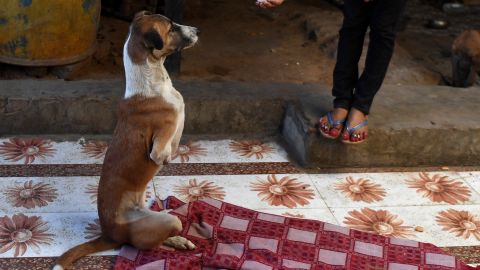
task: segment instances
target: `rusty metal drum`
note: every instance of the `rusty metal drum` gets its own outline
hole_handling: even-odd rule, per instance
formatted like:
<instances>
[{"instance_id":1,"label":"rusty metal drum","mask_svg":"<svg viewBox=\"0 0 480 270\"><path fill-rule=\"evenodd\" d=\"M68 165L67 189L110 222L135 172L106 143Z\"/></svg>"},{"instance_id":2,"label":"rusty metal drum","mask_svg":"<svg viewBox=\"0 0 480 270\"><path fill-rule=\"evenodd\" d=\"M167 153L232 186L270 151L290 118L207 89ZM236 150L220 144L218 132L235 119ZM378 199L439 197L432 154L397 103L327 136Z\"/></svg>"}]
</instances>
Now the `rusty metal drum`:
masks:
<instances>
[{"instance_id":1,"label":"rusty metal drum","mask_svg":"<svg viewBox=\"0 0 480 270\"><path fill-rule=\"evenodd\" d=\"M96 43L96 35L100 18L101 0L0 0L0 62L18 65L31 66L53 66L70 64L81 61L93 54Z\"/></svg>"}]
</instances>

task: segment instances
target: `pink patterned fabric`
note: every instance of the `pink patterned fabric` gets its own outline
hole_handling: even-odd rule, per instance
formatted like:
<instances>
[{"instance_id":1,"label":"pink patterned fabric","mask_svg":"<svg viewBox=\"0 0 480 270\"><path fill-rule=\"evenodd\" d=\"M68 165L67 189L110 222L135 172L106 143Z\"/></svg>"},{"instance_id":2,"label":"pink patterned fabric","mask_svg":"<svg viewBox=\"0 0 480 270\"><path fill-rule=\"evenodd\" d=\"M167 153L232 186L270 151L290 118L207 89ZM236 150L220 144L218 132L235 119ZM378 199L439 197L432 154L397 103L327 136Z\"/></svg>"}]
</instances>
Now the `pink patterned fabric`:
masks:
<instances>
[{"instance_id":1,"label":"pink patterned fabric","mask_svg":"<svg viewBox=\"0 0 480 270\"><path fill-rule=\"evenodd\" d=\"M175 251L167 247L160 247L154 250L140 251L128 246L123 247L116 261L115 270L146 269L187 270L232 269L257 270L292 269L350 269L354 270L375 269L400 270L466 270L475 268L466 265L454 257L444 253L441 249L430 244L400 239L395 239L357 231L318 221L290 218L261 213L216 200L197 201L186 204L173 197L169 197L162 205L156 204L151 208L158 211L165 209L180 209L171 212L180 218L184 226L183 236L189 239L197 245L197 249L193 251ZM209 236L200 235L192 224L205 223Z\"/></svg>"}]
</instances>

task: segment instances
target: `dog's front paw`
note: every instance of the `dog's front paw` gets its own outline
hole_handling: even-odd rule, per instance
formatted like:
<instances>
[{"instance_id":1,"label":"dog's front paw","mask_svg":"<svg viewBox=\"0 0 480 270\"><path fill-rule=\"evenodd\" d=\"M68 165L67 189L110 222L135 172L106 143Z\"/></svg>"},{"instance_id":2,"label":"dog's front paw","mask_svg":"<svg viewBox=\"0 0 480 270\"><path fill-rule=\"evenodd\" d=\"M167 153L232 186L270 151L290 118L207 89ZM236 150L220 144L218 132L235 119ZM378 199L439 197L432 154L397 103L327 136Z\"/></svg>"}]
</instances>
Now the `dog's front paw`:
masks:
<instances>
[{"instance_id":1,"label":"dog's front paw","mask_svg":"<svg viewBox=\"0 0 480 270\"><path fill-rule=\"evenodd\" d=\"M158 151L155 149L154 148L150 154L150 158L158 165L163 165L170 162L172 158L172 155L171 146L168 146L161 150L163 151Z\"/></svg>"},{"instance_id":2,"label":"dog's front paw","mask_svg":"<svg viewBox=\"0 0 480 270\"><path fill-rule=\"evenodd\" d=\"M164 241L163 245L164 244L168 246L172 247L176 249L183 250L194 250L196 247L192 242L185 238L180 236L173 236L175 237L171 237Z\"/></svg>"}]
</instances>

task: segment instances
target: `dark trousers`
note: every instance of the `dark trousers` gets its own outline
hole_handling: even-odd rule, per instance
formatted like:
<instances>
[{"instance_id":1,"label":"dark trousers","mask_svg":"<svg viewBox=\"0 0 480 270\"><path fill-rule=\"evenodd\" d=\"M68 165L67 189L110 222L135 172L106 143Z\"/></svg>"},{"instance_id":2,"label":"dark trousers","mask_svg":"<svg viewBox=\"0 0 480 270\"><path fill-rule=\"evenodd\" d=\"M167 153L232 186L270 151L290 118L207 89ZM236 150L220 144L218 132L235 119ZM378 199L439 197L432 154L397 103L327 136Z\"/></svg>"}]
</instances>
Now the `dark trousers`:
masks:
<instances>
[{"instance_id":1,"label":"dark trousers","mask_svg":"<svg viewBox=\"0 0 480 270\"><path fill-rule=\"evenodd\" d=\"M382 85L387 69L393 53L395 38L397 24L405 6L406 0L374 0L366 3L364 0L344 0L344 18L339 40L336 65L334 71L334 83L332 93L334 97L334 107L349 109L353 107L359 110L365 114L369 114L370 108L375 95ZM362 53L364 40L367 28L370 28L370 40L364 70L359 79L358 63Z\"/></svg>"}]
</instances>

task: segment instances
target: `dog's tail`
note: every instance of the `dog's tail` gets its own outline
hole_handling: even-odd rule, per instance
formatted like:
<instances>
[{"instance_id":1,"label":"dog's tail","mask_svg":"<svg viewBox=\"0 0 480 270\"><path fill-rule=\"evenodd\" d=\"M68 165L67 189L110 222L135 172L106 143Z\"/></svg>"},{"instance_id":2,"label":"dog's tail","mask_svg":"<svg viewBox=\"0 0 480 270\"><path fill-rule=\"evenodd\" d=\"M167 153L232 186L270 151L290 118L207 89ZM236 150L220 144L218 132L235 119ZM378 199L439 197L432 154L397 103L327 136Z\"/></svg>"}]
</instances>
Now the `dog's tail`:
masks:
<instances>
[{"instance_id":1,"label":"dog's tail","mask_svg":"<svg viewBox=\"0 0 480 270\"><path fill-rule=\"evenodd\" d=\"M72 248L59 257L56 264L52 270L62 270L66 269L71 266L74 262L80 258L89 254L107 250L115 248L120 246L120 244L111 240L107 239L103 237L98 238L93 240L79 245Z\"/></svg>"}]
</instances>

